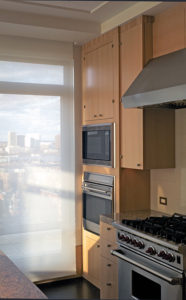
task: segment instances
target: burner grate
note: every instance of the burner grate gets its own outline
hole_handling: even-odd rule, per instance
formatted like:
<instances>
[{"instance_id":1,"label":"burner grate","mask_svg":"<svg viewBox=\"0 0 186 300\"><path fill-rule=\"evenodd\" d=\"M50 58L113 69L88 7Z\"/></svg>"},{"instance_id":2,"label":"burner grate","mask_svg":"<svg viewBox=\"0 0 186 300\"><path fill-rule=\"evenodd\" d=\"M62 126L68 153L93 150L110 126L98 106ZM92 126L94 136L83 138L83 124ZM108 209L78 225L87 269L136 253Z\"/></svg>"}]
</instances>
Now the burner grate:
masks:
<instances>
[{"instance_id":1,"label":"burner grate","mask_svg":"<svg viewBox=\"0 0 186 300\"><path fill-rule=\"evenodd\" d=\"M170 217L165 216L159 217L151 217L144 219L135 219L137 220L123 219L122 222L123 224L127 225L150 234L164 238L165 238L172 241L176 243L181 243L186 244L186 216L175 213Z\"/></svg>"}]
</instances>

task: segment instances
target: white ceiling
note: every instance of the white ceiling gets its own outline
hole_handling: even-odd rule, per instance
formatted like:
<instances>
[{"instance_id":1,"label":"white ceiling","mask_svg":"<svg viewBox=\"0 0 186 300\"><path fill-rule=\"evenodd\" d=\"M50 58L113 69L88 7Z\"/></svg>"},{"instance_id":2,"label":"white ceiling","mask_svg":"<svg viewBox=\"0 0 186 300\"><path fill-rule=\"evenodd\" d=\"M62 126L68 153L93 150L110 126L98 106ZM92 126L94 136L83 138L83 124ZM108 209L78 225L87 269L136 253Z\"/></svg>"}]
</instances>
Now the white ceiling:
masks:
<instances>
[{"instance_id":1,"label":"white ceiling","mask_svg":"<svg viewBox=\"0 0 186 300\"><path fill-rule=\"evenodd\" d=\"M169 3L141 1L59 1L52 0L48 1L28 0L0 0L0 34L6 35L21 36L72 42L81 44L116 26L129 20L141 14L149 14L153 15L171 5L174 3Z\"/></svg>"}]
</instances>

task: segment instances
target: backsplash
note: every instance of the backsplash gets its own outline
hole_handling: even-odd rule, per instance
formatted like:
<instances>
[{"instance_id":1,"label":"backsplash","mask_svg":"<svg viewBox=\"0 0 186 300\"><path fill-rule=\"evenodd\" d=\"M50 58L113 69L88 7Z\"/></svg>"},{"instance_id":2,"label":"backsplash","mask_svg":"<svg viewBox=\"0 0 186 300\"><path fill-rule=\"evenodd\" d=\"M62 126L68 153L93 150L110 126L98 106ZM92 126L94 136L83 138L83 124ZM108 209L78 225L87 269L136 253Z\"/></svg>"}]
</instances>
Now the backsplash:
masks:
<instances>
[{"instance_id":1,"label":"backsplash","mask_svg":"<svg viewBox=\"0 0 186 300\"><path fill-rule=\"evenodd\" d=\"M175 111L175 132L176 154L176 168L172 169L150 170L151 180L151 209L156 210L163 212L173 214L171 213L177 212L182 214L186 214L186 109L181 109ZM167 197L167 205L163 205L159 203L159 197Z\"/></svg>"}]
</instances>

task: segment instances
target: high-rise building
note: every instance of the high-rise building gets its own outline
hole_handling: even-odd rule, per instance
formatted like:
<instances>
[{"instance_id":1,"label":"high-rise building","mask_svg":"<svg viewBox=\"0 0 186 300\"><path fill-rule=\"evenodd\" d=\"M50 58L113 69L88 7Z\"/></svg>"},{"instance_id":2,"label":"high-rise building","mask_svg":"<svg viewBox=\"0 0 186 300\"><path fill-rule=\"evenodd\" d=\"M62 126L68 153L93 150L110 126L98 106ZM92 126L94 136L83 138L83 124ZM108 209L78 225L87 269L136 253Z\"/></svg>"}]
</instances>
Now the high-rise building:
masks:
<instances>
[{"instance_id":1,"label":"high-rise building","mask_svg":"<svg viewBox=\"0 0 186 300\"><path fill-rule=\"evenodd\" d=\"M23 135L17 135L17 146L24 147L25 147L25 136Z\"/></svg>"},{"instance_id":2,"label":"high-rise building","mask_svg":"<svg viewBox=\"0 0 186 300\"><path fill-rule=\"evenodd\" d=\"M16 134L15 132L10 132L9 130L8 135L8 146L16 146L17 143Z\"/></svg>"}]
</instances>

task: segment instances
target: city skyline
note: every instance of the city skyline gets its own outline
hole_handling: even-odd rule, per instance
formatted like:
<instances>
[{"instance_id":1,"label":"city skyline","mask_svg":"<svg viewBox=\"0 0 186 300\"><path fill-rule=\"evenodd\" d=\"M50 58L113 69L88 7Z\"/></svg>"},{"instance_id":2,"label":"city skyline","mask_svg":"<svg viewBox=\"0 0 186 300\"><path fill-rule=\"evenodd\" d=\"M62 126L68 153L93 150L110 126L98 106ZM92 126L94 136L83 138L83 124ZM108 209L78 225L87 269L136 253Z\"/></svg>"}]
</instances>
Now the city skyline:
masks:
<instances>
[{"instance_id":1,"label":"city skyline","mask_svg":"<svg viewBox=\"0 0 186 300\"><path fill-rule=\"evenodd\" d=\"M4 142L8 141L8 132L16 132L20 135L26 135L36 133L41 136L41 140L54 140L56 135L60 132L60 96L44 96L22 95L8 95L0 94L0 105L1 103L0 120L1 124L0 131L0 142Z\"/></svg>"}]
</instances>

